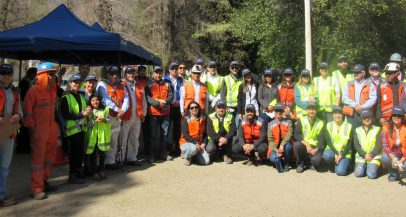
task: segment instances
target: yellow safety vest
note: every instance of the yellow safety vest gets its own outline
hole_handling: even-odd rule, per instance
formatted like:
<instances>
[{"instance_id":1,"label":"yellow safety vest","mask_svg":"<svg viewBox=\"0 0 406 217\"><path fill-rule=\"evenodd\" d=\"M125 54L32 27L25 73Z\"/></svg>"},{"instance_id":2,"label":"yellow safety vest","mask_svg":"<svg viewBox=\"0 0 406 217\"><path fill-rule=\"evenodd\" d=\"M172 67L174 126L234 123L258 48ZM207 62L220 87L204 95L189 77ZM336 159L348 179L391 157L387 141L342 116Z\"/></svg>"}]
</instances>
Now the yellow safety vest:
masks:
<instances>
[{"instance_id":1,"label":"yellow safety vest","mask_svg":"<svg viewBox=\"0 0 406 217\"><path fill-rule=\"evenodd\" d=\"M81 119L77 120L67 120L66 123L65 134L66 136L70 136L80 132L82 132L81 122L80 124ZM69 110L69 112L75 114L75 115L79 115L81 111L79 111L79 106L77 102L72 94L67 94L62 97L65 97L67 99ZM79 94L81 102L81 106L82 110L86 109L86 105L85 98L83 95Z\"/></svg>"},{"instance_id":2,"label":"yellow safety vest","mask_svg":"<svg viewBox=\"0 0 406 217\"><path fill-rule=\"evenodd\" d=\"M227 106L231 107L235 107L237 106L238 90L238 89L242 82L242 79L235 79L231 76L233 75L228 75L224 77L224 79L226 86L227 92L226 96L226 100Z\"/></svg>"},{"instance_id":3,"label":"yellow safety vest","mask_svg":"<svg viewBox=\"0 0 406 217\"><path fill-rule=\"evenodd\" d=\"M207 83L208 92L209 92L211 96L215 97L220 93L221 85L223 81L223 77L219 75L217 75L212 79L210 81L209 77L210 78L207 74L206 84Z\"/></svg>"},{"instance_id":4,"label":"yellow safety vest","mask_svg":"<svg viewBox=\"0 0 406 217\"><path fill-rule=\"evenodd\" d=\"M315 87L314 85L297 85L298 89L300 93L300 97L301 101L308 101L309 97L311 96L315 96L316 92ZM308 115L307 114L306 108L303 108L299 107L296 103L295 109L297 116L297 118L300 118Z\"/></svg>"},{"instance_id":5,"label":"yellow safety vest","mask_svg":"<svg viewBox=\"0 0 406 217\"><path fill-rule=\"evenodd\" d=\"M216 116L216 112L215 112L211 114L210 113L209 117L212 121L213 125L213 130L214 128L215 133L218 133L220 128L219 125L220 124L219 120ZM227 133L228 131L229 133L230 126L232 123L232 115L228 113L226 113L223 122L223 126ZM210 136L208 137L209 141L211 141L213 140Z\"/></svg>"},{"instance_id":6,"label":"yellow safety vest","mask_svg":"<svg viewBox=\"0 0 406 217\"><path fill-rule=\"evenodd\" d=\"M337 125L334 121L330 121L332 122L327 123L327 130L329 134L331 141L329 141L335 148L338 152L340 152L344 150L347 146L352 144L348 144L350 137L352 126L351 124L345 121L343 123L339 129ZM344 156L342 157L351 158L351 148L350 151ZM328 147L327 145L326 149L330 149L329 145Z\"/></svg>"},{"instance_id":7,"label":"yellow safety vest","mask_svg":"<svg viewBox=\"0 0 406 217\"><path fill-rule=\"evenodd\" d=\"M367 154L371 152L377 143L376 138L380 130L380 127L379 127L372 125L371 129L366 133L362 126L356 128L356 135L360 144L361 147ZM360 156L358 152L356 154L356 162L363 163L372 163L378 165L380 165L381 154L378 155L373 158L370 162L366 162L363 157Z\"/></svg>"},{"instance_id":8,"label":"yellow safety vest","mask_svg":"<svg viewBox=\"0 0 406 217\"><path fill-rule=\"evenodd\" d=\"M316 147L317 145L317 141L318 141L317 137L320 133L324 125L323 121L319 120L321 119L316 118L314 123L312 127L308 118L309 117L302 117L300 119L302 126L302 132L304 140L305 141L309 142L311 146Z\"/></svg>"},{"instance_id":9,"label":"yellow safety vest","mask_svg":"<svg viewBox=\"0 0 406 217\"><path fill-rule=\"evenodd\" d=\"M344 87L347 83L348 82L352 80L354 80L354 74L352 73L347 73L345 79L340 70L335 70L337 71L333 71L332 76L333 77L338 81L339 81L340 85L340 89L342 93Z\"/></svg>"},{"instance_id":10,"label":"yellow safety vest","mask_svg":"<svg viewBox=\"0 0 406 217\"><path fill-rule=\"evenodd\" d=\"M108 123L100 122L94 122L94 124L93 125L93 121L98 117L103 118L109 118L109 108L107 107L103 110L105 111L100 111L98 112L98 116L96 117L94 113L92 112L88 117L89 120L94 120L92 121L88 121L88 127L86 135L86 140L88 145L86 150L86 154L92 154L95 148L96 144L97 144L99 150L104 151L106 151L110 149L111 137L111 123L107 122Z\"/></svg>"},{"instance_id":11,"label":"yellow safety vest","mask_svg":"<svg viewBox=\"0 0 406 217\"><path fill-rule=\"evenodd\" d=\"M318 99L319 105L319 111L333 112L332 111L332 109L335 104L336 100L336 93L335 91L336 81L332 76L328 76L327 79L327 84L320 81L324 78L320 77L316 77L314 80L315 86L317 90Z\"/></svg>"}]
</instances>

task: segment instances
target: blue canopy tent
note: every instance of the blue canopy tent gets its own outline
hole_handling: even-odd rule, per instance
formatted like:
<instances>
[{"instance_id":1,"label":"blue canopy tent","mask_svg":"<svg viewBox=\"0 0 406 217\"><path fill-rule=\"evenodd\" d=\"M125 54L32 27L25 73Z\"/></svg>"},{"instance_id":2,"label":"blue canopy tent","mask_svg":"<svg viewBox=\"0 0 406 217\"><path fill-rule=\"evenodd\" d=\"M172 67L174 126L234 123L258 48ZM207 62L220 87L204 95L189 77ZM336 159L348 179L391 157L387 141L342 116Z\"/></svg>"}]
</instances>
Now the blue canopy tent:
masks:
<instances>
[{"instance_id":1,"label":"blue canopy tent","mask_svg":"<svg viewBox=\"0 0 406 217\"><path fill-rule=\"evenodd\" d=\"M152 64L161 65L161 59L148 52L140 46L128 41L124 40L119 34L107 32L103 30L93 28L83 22L72 13L63 3L42 19L36 22L11 30L0 32L0 57L24 60L35 59L56 62L62 64L76 64L80 63L93 64Z\"/></svg>"}]
</instances>

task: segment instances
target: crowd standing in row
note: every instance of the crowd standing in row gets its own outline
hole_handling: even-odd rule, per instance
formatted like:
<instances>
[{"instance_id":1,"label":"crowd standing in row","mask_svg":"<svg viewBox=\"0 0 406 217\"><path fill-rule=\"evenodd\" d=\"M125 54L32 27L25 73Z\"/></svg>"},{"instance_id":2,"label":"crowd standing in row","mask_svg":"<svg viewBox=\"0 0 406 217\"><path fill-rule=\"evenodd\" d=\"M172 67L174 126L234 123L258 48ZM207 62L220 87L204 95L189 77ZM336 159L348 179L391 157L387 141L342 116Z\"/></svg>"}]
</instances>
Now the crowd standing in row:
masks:
<instances>
[{"instance_id":1,"label":"crowd standing in row","mask_svg":"<svg viewBox=\"0 0 406 217\"><path fill-rule=\"evenodd\" d=\"M186 71L186 64L173 62L168 65L168 72L165 76L162 66L154 66L151 78L146 77L146 66L126 66L123 71L119 66L108 66L105 78L100 81L90 72L89 65L80 65L79 72L71 75L66 91L58 85L57 68L51 63L41 63L37 69L31 68L20 84L21 97L12 83L13 67L7 64L0 65L0 126L21 121L30 136L32 161L31 190L35 199L46 199L46 192L57 190L48 181L55 156L58 131L60 130L69 147L69 184L83 184L88 175L98 182L106 178L105 169L120 169L123 164L140 166L139 149L143 146L149 163L154 163L156 159L169 160L178 155L185 159L185 165L189 166L194 161L205 166L221 158L227 164L233 163L233 156L240 155L247 157L246 165L257 165L267 158L274 164L278 172L283 173L295 165L297 173L302 173L307 167L318 171L324 162L332 172L343 177L349 173L354 161L354 174L358 177L367 176L372 179L377 178L381 162L389 173L389 181L400 180L399 171L404 171L406 164L406 127L404 122L406 107L406 87L399 54L393 54L390 62L382 70L378 63L372 62L367 69L358 63L349 71L347 56L341 55L338 59L338 70L329 73L329 65L325 61L318 65L319 76L313 78L309 70L303 68L295 84L293 68L283 70L281 80L277 79L276 69L264 69L262 81L257 81L249 68L242 69L239 61L232 61L229 65L229 74L223 77L218 74L216 61L209 61L206 65L200 57L191 69L190 78ZM0 144L0 204L5 206L16 204L15 200L5 195L6 182L13 153L14 134Z\"/></svg>"}]
</instances>

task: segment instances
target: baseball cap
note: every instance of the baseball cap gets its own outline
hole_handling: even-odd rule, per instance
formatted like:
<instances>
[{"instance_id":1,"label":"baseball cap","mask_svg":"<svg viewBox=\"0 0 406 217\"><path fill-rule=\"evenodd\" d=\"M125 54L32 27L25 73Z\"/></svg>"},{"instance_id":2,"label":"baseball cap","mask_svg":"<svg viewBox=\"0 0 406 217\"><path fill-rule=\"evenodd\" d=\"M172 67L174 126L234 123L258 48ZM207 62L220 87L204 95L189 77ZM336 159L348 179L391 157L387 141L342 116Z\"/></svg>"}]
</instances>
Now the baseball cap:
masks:
<instances>
[{"instance_id":1,"label":"baseball cap","mask_svg":"<svg viewBox=\"0 0 406 217\"><path fill-rule=\"evenodd\" d=\"M308 69L304 69L301 71L301 75L310 75L310 71Z\"/></svg>"},{"instance_id":2,"label":"baseball cap","mask_svg":"<svg viewBox=\"0 0 406 217\"><path fill-rule=\"evenodd\" d=\"M352 72L354 73L358 73L362 71L365 71L365 67L364 66L360 64L357 64L353 67Z\"/></svg>"},{"instance_id":3,"label":"baseball cap","mask_svg":"<svg viewBox=\"0 0 406 217\"><path fill-rule=\"evenodd\" d=\"M377 68L380 69L381 68L379 64L380 63L375 62L372 62L371 64L370 62L369 69Z\"/></svg>"},{"instance_id":4,"label":"baseball cap","mask_svg":"<svg viewBox=\"0 0 406 217\"><path fill-rule=\"evenodd\" d=\"M273 75L273 74L275 70L271 68L268 69L267 68L264 72L264 75Z\"/></svg>"},{"instance_id":5,"label":"baseball cap","mask_svg":"<svg viewBox=\"0 0 406 217\"><path fill-rule=\"evenodd\" d=\"M217 65L216 62L212 60L213 61L209 61L208 63L208 66L216 66Z\"/></svg>"},{"instance_id":6,"label":"baseball cap","mask_svg":"<svg viewBox=\"0 0 406 217\"><path fill-rule=\"evenodd\" d=\"M318 105L316 103L312 102L310 104L309 102L306 108L308 109L311 108L318 108Z\"/></svg>"},{"instance_id":7,"label":"baseball cap","mask_svg":"<svg viewBox=\"0 0 406 217\"><path fill-rule=\"evenodd\" d=\"M254 110L255 112L255 106L252 104L247 104L245 109L246 111L250 110Z\"/></svg>"},{"instance_id":8,"label":"baseball cap","mask_svg":"<svg viewBox=\"0 0 406 217\"><path fill-rule=\"evenodd\" d=\"M334 113L337 112L343 113L343 111L342 107L338 106L333 106L332 112Z\"/></svg>"},{"instance_id":9,"label":"baseball cap","mask_svg":"<svg viewBox=\"0 0 406 217\"><path fill-rule=\"evenodd\" d=\"M275 111L284 111L284 108L282 104L278 103L274 108Z\"/></svg>"},{"instance_id":10,"label":"baseball cap","mask_svg":"<svg viewBox=\"0 0 406 217\"><path fill-rule=\"evenodd\" d=\"M348 61L348 58L344 55L343 54L339 56L337 60L339 62L344 61Z\"/></svg>"},{"instance_id":11,"label":"baseball cap","mask_svg":"<svg viewBox=\"0 0 406 217\"><path fill-rule=\"evenodd\" d=\"M90 74L86 76L88 77L85 78L85 81L90 81L94 80L97 81L97 79L95 75L94 74Z\"/></svg>"},{"instance_id":12,"label":"baseball cap","mask_svg":"<svg viewBox=\"0 0 406 217\"><path fill-rule=\"evenodd\" d=\"M2 75L8 74L12 74L14 73L13 66L9 64L1 64L0 67L0 74L4 74Z\"/></svg>"},{"instance_id":13,"label":"baseball cap","mask_svg":"<svg viewBox=\"0 0 406 217\"><path fill-rule=\"evenodd\" d=\"M112 73L121 72L121 68L117 66L111 66L107 68L107 72Z\"/></svg>"},{"instance_id":14,"label":"baseball cap","mask_svg":"<svg viewBox=\"0 0 406 217\"><path fill-rule=\"evenodd\" d=\"M69 82L77 81L81 81L81 77L80 73L76 73L74 74L70 77Z\"/></svg>"},{"instance_id":15,"label":"baseball cap","mask_svg":"<svg viewBox=\"0 0 406 217\"><path fill-rule=\"evenodd\" d=\"M197 58L195 62L195 64L202 65L204 64L204 60L201 58Z\"/></svg>"},{"instance_id":16,"label":"baseball cap","mask_svg":"<svg viewBox=\"0 0 406 217\"><path fill-rule=\"evenodd\" d=\"M404 113L403 109L399 106L394 106L392 110L392 115L404 115Z\"/></svg>"},{"instance_id":17,"label":"baseball cap","mask_svg":"<svg viewBox=\"0 0 406 217\"><path fill-rule=\"evenodd\" d=\"M247 68L246 68L242 70L242 75L244 76L250 74L251 74L251 70Z\"/></svg>"},{"instance_id":18,"label":"baseball cap","mask_svg":"<svg viewBox=\"0 0 406 217\"><path fill-rule=\"evenodd\" d=\"M215 107L224 106L226 106L226 102L223 100L218 100L215 105Z\"/></svg>"},{"instance_id":19,"label":"baseball cap","mask_svg":"<svg viewBox=\"0 0 406 217\"><path fill-rule=\"evenodd\" d=\"M169 69L173 69L179 66L178 63L174 62L171 62L168 67Z\"/></svg>"},{"instance_id":20,"label":"baseball cap","mask_svg":"<svg viewBox=\"0 0 406 217\"><path fill-rule=\"evenodd\" d=\"M360 116L362 118L371 117L372 115L372 113L367 109L365 109L361 111Z\"/></svg>"},{"instance_id":21,"label":"baseball cap","mask_svg":"<svg viewBox=\"0 0 406 217\"><path fill-rule=\"evenodd\" d=\"M319 68L322 69L328 69L328 63L326 62L321 62Z\"/></svg>"},{"instance_id":22,"label":"baseball cap","mask_svg":"<svg viewBox=\"0 0 406 217\"><path fill-rule=\"evenodd\" d=\"M293 75L294 73L293 69L289 67L290 68L286 68L284 71L284 75L285 74Z\"/></svg>"},{"instance_id":23,"label":"baseball cap","mask_svg":"<svg viewBox=\"0 0 406 217\"><path fill-rule=\"evenodd\" d=\"M230 62L229 67L236 66L240 66L240 63L237 61L235 60Z\"/></svg>"},{"instance_id":24,"label":"baseball cap","mask_svg":"<svg viewBox=\"0 0 406 217\"><path fill-rule=\"evenodd\" d=\"M153 69L154 72L161 71L162 73L163 70L161 66L154 66Z\"/></svg>"}]
</instances>

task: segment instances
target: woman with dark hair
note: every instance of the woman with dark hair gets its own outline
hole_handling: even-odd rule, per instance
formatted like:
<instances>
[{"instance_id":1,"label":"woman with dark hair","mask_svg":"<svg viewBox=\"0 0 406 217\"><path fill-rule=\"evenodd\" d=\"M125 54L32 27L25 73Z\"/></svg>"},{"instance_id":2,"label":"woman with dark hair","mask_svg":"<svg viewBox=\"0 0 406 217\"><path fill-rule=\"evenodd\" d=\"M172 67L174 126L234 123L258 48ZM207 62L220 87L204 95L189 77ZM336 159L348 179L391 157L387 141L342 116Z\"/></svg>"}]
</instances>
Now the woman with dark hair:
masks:
<instances>
[{"instance_id":1,"label":"woman with dark hair","mask_svg":"<svg viewBox=\"0 0 406 217\"><path fill-rule=\"evenodd\" d=\"M251 104L255 106L256 114L258 116L259 116L258 95L258 83L253 77L251 70L247 68L242 70L243 80L243 81L239 88L238 93L238 107L237 107L239 119L243 119L245 112L246 105Z\"/></svg>"},{"instance_id":2,"label":"woman with dark hair","mask_svg":"<svg viewBox=\"0 0 406 217\"><path fill-rule=\"evenodd\" d=\"M188 106L184 117L181 124L181 130L182 134L179 142L181 151L185 159L185 165L190 167L192 157L196 159L198 163L204 165L208 165L210 162L209 156L206 150L207 139L206 135L205 126L205 117L201 115L202 113L201 108L197 102L192 101Z\"/></svg>"},{"instance_id":3,"label":"woman with dark hair","mask_svg":"<svg viewBox=\"0 0 406 217\"><path fill-rule=\"evenodd\" d=\"M264 75L264 80L262 85L259 85L258 92L258 98L260 106L260 117L267 123L271 121L275 116L274 107L277 103L279 101L279 97L278 90L274 82L273 75L274 77L274 69L266 69Z\"/></svg>"},{"instance_id":4,"label":"woman with dark hair","mask_svg":"<svg viewBox=\"0 0 406 217\"><path fill-rule=\"evenodd\" d=\"M400 176L399 172L404 172L406 165L406 128L404 116L404 112L400 106L394 106L391 118L391 123L383 126L381 135L384 152L382 155L382 161L389 173L388 181L395 181L399 180Z\"/></svg>"},{"instance_id":5,"label":"woman with dark hair","mask_svg":"<svg viewBox=\"0 0 406 217\"><path fill-rule=\"evenodd\" d=\"M99 181L106 178L106 176L104 172L106 155L106 151L110 149L111 133L111 125L109 117L109 108L105 106L101 102L101 96L97 94L93 94L89 97L88 104L93 110L87 118L87 129L85 135L86 153L89 164L89 171L96 181ZM97 159L100 161L97 164Z\"/></svg>"},{"instance_id":6,"label":"woman with dark hair","mask_svg":"<svg viewBox=\"0 0 406 217\"><path fill-rule=\"evenodd\" d=\"M309 103L314 103L318 104L318 101L316 93L316 89L313 83L312 78L310 74L310 71L306 69L303 69L300 76L299 81L296 83L294 91L295 102L296 106L295 109L297 117L297 119L307 115L306 109Z\"/></svg>"}]
</instances>

